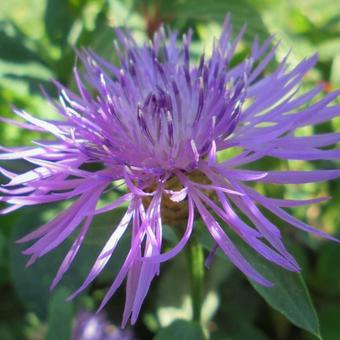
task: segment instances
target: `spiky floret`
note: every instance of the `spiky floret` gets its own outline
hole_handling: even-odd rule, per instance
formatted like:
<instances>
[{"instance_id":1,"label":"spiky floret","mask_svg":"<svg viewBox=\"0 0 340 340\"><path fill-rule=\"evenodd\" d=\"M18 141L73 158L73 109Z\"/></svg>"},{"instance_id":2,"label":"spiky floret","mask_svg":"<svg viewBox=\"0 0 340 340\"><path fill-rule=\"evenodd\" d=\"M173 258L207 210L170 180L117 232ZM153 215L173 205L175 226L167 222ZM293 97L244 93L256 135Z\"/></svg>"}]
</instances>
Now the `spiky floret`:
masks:
<instances>
[{"instance_id":1,"label":"spiky floret","mask_svg":"<svg viewBox=\"0 0 340 340\"><path fill-rule=\"evenodd\" d=\"M326 198L298 201L265 197L247 185L247 181L281 184L319 182L339 177L340 170L292 171L261 171L247 170L243 166L267 156L288 160L334 160L339 158L339 149L323 149L339 142L339 132L297 138L295 131L300 127L320 124L339 115L340 105L330 105L340 92L328 93L323 99L310 103L323 89L319 86L299 96L298 89L304 76L316 62L316 56L304 60L292 69L288 69L286 58L281 62L273 73L262 75L277 50L270 38L261 45L255 40L249 57L232 68L230 63L244 30L232 41L231 27L227 18L219 39L214 42L211 56L202 55L196 64L190 58L191 32L184 36L179 48L177 33L160 30L151 42L139 47L128 32L117 30L116 52L120 59L119 67L109 63L91 51L84 51L80 56L85 69L81 75L76 68L73 75L78 89L75 93L55 81L60 93L59 102L51 101L63 119L56 121L42 120L19 110L14 111L27 123L5 120L23 128L47 132L53 135L56 139L36 142L34 147L2 148L1 160L25 159L36 167L20 175L1 168L1 173L11 180L0 189L3 194L0 200L9 204L1 213L7 213L25 206L74 199L73 203L54 219L21 239L20 242L35 241L24 253L30 256L29 264L57 247L77 229L79 233L64 260L52 284L52 288L60 281L77 254L95 215L113 210L128 202L127 211L107 241L84 282L71 298L83 291L101 272L111 257L124 233L131 230L131 247L120 270L102 302L100 310L126 278L126 301L123 319L123 326L131 316L131 323L135 322L152 280L159 274L161 263L170 259L181 251L192 235L194 217L201 217L216 244L207 260L209 264L218 247L250 279L267 287L272 284L250 265L227 235L228 229L219 225L221 220L251 247L266 259L290 271L299 271L299 265L285 247L279 230L260 210L259 205L294 227L328 239L335 239L295 218L284 209L319 202ZM186 224L182 239L172 250L162 254L162 208L171 209L169 202L185 206ZM98 200L118 181L123 181L129 191L104 208L97 208ZM240 154L218 163L217 152L235 147L241 150ZM94 163L102 165L100 170L89 171L83 166ZM249 218L247 224L235 211L235 206Z\"/></svg>"}]
</instances>

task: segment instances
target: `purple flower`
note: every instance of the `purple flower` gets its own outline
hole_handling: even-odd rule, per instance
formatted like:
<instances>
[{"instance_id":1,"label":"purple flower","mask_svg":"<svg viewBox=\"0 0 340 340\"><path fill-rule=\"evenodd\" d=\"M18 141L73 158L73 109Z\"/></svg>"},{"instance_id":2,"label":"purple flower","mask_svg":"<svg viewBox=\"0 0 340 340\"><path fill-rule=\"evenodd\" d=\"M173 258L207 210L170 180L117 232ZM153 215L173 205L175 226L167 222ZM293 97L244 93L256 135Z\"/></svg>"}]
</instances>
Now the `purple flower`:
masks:
<instances>
[{"instance_id":1,"label":"purple flower","mask_svg":"<svg viewBox=\"0 0 340 340\"><path fill-rule=\"evenodd\" d=\"M137 340L130 331L126 330L121 330L110 324L106 318L104 314L95 314L88 312L84 311L80 311L77 316L75 322L73 329L72 336L72 340Z\"/></svg>"},{"instance_id":2,"label":"purple flower","mask_svg":"<svg viewBox=\"0 0 340 340\"><path fill-rule=\"evenodd\" d=\"M296 129L309 125L313 126L329 120L339 115L340 105L330 105L340 92L330 93L317 102L315 98L322 90L321 86L299 95L298 90L304 76L316 62L316 56L304 60L294 68L289 68L285 58L274 72L263 75L267 65L273 59L277 46L271 47L272 37L262 44L254 40L249 58L235 66L229 65L244 31L231 40L231 28L227 18L220 38L214 42L211 56L202 55L196 64L190 58L191 32L184 36L182 46L178 47L177 33L166 34L162 28L151 42L139 48L129 33L117 29L117 54L120 58L120 66L112 65L89 50L80 54L85 70L81 75L76 68L74 74L77 91L73 92L56 82L60 95L58 103L51 101L63 119L56 121L39 119L19 110L14 111L27 122L6 121L26 129L49 132L55 140L36 141L34 147L2 148L1 160L23 159L34 165L34 169L20 175L1 168L2 173L11 180L0 189L3 193L2 201L11 205L1 212L7 213L25 206L74 199L73 203L54 219L23 238L19 242L35 241L24 253L30 256L29 264L58 246L78 228L79 233L63 262L51 286L58 283L69 268L86 236L95 215L113 210L124 204L128 204L125 214L110 236L81 287L70 297L72 298L89 286L107 264L124 233L131 230L131 247L121 268L103 300L100 309L106 304L121 284L126 280L126 300L123 318L124 326L130 317L134 324L151 283L160 270L160 264L172 258L181 251L191 237L194 219L201 217L215 243L207 264L219 247L234 265L250 279L265 286L272 286L270 282L251 266L228 237L229 228L266 259L290 271L299 271L299 266L282 241L281 232L260 210L261 206L292 226L316 235L330 239L335 239L297 219L284 209L324 201L324 197L307 200L288 200L266 197L254 190L247 182L283 184L297 184L329 180L340 176L340 170L292 171L258 171L246 169L248 164L267 156L287 160L334 160L339 158L340 151L328 148L339 141L340 133L326 133L313 136L296 137ZM183 237L174 248L167 252L162 251L162 222L170 220L175 224L185 224ZM98 200L122 183L126 185L127 192L103 208L97 208ZM218 162L217 154L220 150L241 150L222 162ZM248 222L243 221L235 211L235 206L248 217ZM97 164L97 170L89 170L88 164ZM221 220L229 227L221 227Z\"/></svg>"}]
</instances>

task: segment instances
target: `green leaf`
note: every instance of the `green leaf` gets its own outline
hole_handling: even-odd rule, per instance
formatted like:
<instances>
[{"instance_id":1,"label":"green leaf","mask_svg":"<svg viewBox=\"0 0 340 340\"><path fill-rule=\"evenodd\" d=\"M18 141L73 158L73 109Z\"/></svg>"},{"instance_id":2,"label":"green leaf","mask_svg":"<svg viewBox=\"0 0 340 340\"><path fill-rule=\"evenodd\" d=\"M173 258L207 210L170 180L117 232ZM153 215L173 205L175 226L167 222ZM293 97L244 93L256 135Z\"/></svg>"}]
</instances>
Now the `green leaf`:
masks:
<instances>
[{"instance_id":1,"label":"green leaf","mask_svg":"<svg viewBox=\"0 0 340 340\"><path fill-rule=\"evenodd\" d=\"M332 63L330 79L332 84L335 87L333 88L338 88L340 85L340 53L337 53L334 58L333 62Z\"/></svg>"},{"instance_id":2,"label":"green leaf","mask_svg":"<svg viewBox=\"0 0 340 340\"><path fill-rule=\"evenodd\" d=\"M251 324L244 322L243 324L242 322L240 329L236 332L231 334L231 340L242 340L246 339L259 340L269 340L269 338L260 330L255 327Z\"/></svg>"},{"instance_id":3,"label":"green leaf","mask_svg":"<svg viewBox=\"0 0 340 340\"><path fill-rule=\"evenodd\" d=\"M206 22L216 22L221 23L227 14L231 13L231 20L234 30L236 33L241 29L244 24L247 24L247 30L245 36L246 39L251 40L257 35L262 41L269 36L268 30L264 24L258 11L246 0L212 0L203 2L199 2L196 0L187 0L185 1L175 1L171 2L171 6L168 2L163 2L165 6L163 10L165 18L174 18L186 22L189 20L194 20Z\"/></svg>"},{"instance_id":4,"label":"green leaf","mask_svg":"<svg viewBox=\"0 0 340 340\"><path fill-rule=\"evenodd\" d=\"M336 244L327 243L322 246L318 251L318 255L315 270L310 276L311 285L312 284L314 289L323 295L331 297L336 297L340 295L340 267L334 264L334 259L338 259L340 255L340 247Z\"/></svg>"},{"instance_id":5,"label":"green leaf","mask_svg":"<svg viewBox=\"0 0 340 340\"><path fill-rule=\"evenodd\" d=\"M322 307L322 308L320 312L320 320L322 333L324 337L325 340L337 340L339 339L340 329L339 317L340 313L340 307L338 303L334 305L326 306Z\"/></svg>"},{"instance_id":6,"label":"green leaf","mask_svg":"<svg viewBox=\"0 0 340 340\"><path fill-rule=\"evenodd\" d=\"M70 339L71 337L73 316L74 316L74 305L70 302L65 302L66 299L70 294L72 292L64 288L58 288L54 293L50 301L48 311L48 329L46 337L46 340L51 340Z\"/></svg>"},{"instance_id":7,"label":"green leaf","mask_svg":"<svg viewBox=\"0 0 340 340\"><path fill-rule=\"evenodd\" d=\"M198 323L190 321L180 320L175 320L172 324L165 328L159 331L159 333L155 336L154 340L166 340L183 339L187 339L204 340L205 338L203 331L201 327Z\"/></svg>"},{"instance_id":8,"label":"green leaf","mask_svg":"<svg viewBox=\"0 0 340 340\"><path fill-rule=\"evenodd\" d=\"M41 57L35 50L35 46L21 30L10 20L0 20L0 59L7 60L13 62L41 62L43 61Z\"/></svg>"},{"instance_id":9,"label":"green leaf","mask_svg":"<svg viewBox=\"0 0 340 340\"><path fill-rule=\"evenodd\" d=\"M160 327L164 327L168 326L177 319L183 319L190 320L192 316L192 310L190 298L190 285L187 268L187 263L184 256L178 256L170 262L166 270L161 271L161 276L155 292L153 302L157 323ZM178 273L181 273L181 280L178 280ZM176 286L176 290L172 290L174 286ZM157 327L154 331L159 329Z\"/></svg>"},{"instance_id":10,"label":"green leaf","mask_svg":"<svg viewBox=\"0 0 340 340\"><path fill-rule=\"evenodd\" d=\"M33 37L36 39L41 39L44 33L43 17L44 11L46 4L46 0L32 0L28 1L24 0L14 0L10 1L0 1L0 20L9 19L15 22L20 28L23 31L29 36Z\"/></svg>"},{"instance_id":11,"label":"green leaf","mask_svg":"<svg viewBox=\"0 0 340 340\"><path fill-rule=\"evenodd\" d=\"M0 231L0 270L1 274L0 279L0 285L5 283L9 281L8 272L8 258L7 254L8 250L8 240L6 236L2 233Z\"/></svg>"},{"instance_id":12,"label":"green leaf","mask_svg":"<svg viewBox=\"0 0 340 340\"><path fill-rule=\"evenodd\" d=\"M295 325L308 331L321 339L318 317L317 315L307 288L303 278L301 274L287 272L268 263L262 264L261 261L256 260L252 261L248 259L256 269L257 269L274 284L274 288L266 288L252 282L251 283L255 289L267 302L267 303L287 317Z\"/></svg>"},{"instance_id":13,"label":"green leaf","mask_svg":"<svg viewBox=\"0 0 340 340\"><path fill-rule=\"evenodd\" d=\"M21 254L21 251L28 248L29 244L15 244L15 241L29 232L37 228L45 222L50 220L62 210L60 205L52 205L44 207L32 207L24 211L14 226L12 235L10 251L10 265L13 282L14 287L19 297L27 307L38 315L41 319L46 319L48 301L51 296L49 288L56 274L59 267L76 237L77 233L72 234L64 243L51 252L38 259L30 268L25 268L25 264L29 258ZM87 275L96 258L99 254L105 243L117 224L118 220L122 214L122 210L117 210L113 213L104 214L95 219L91 225L90 230L73 263L61 282L58 287L65 287L72 292L79 287ZM129 244L129 235L127 234L120 242L113 257L100 277L100 279L107 278L108 283L112 281L120 267L126 255Z\"/></svg>"},{"instance_id":14,"label":"green leaf","mask_svg":"<svg viewBox=\"0 0 340 340\"><path fill-rule=\"evenodd\" d=\"M54 74L48 67L37 48L36 43L28 38L11 20L0 21L0 77L1 87L11 88L18 95L31 95L38 92L41 98L41 92L38 85L45 85L52 78ZM0 91L0 98L2 97L2 93Z\"/></svg>"},{"instance_id":15,"label":"green leaf","mask_svg":"<svg viewBox=\"0 0 340 340\"><path fill-rule=\"evenodd\" d=\"M123 26L127 27L131 30L135 31L136 30L143 30L145 23L145 19L143 11L145 8L142 4L141 6L142 1L130 0L108 0L110 11L110 15L114 18L114 22L115 26ZM138 8L141 11L137 11Z\"/></svg>"},{"instance_id":16,"label":"green leaf","mask_svg":"<svg viewBox=\"0 0 340 340\"><path fill-rule=\"evenodd\" d=\"M49 208L29 208L29 211L23 211L13 228L10 251L10 266L13 285L18 296L28 309L37 314L40 319L46 319L48 307L48 302L51 295L49 287L63 258L72 242L66 242L51 253L44 256L29 268L24 268L28 258L20 253L21 251L28 248L28 244L15 244L16 240L46 222L47 218L42 213L56 211ZM86 258L82 258L81 262L77 261L77 266L72 266L69 275L66 275L61 284L72 290L76 289L81 281L85 274L86 268L90 266L90 262L85 263Z\"/></svg>"},{"instance_id":17,"label":"green leaf","mask_svg":"<svg viewBox=\"0 0 340 340\"><path fill-rule=\"evenodd\" d=\"M234 235L230 235L234 243L253 267L274 284L273 288L267 288L250 281L255 290L262 296L269 305L283 314L289 320L297 326L308 331L321 339L318 317L314 307L307 287L301 274L287 271L265 260ZM202 242L207 249L211 249L212 243L211 238L202 227ZM225 257L223 253L218 250L217 255Z\"/></svg>"},{"instance_id":18,"label":"green leaf","mask_svg":"<svg viewBox=\"0 0 340 340\"><path fill-rule=\"evenodd\" d=\"M70 30L75 20L79 14L79 10L78 6L74 6L72 2L67 0L48 0L47 5L45 11L45 26L47 34L51 41L55 43L63 45L65 44Z\"/></svg>"}]
</instances>

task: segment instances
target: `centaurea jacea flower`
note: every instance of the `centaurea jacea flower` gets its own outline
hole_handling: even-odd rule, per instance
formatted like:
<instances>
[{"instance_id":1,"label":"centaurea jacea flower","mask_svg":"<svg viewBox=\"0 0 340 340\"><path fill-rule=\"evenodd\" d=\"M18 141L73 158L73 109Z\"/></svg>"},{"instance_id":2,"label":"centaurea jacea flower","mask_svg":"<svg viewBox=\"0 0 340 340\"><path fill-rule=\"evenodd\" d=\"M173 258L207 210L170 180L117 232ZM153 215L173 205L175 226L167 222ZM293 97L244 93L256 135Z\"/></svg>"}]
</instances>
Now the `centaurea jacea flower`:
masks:
<instances>
[{"instance_id":1,"label":"centaurea jacea flower","mask_svg":"<svg viewBox=\"0 0 340 340\"><path fill-rule=\"evenodd\" d=\"M131 323L135 322L153 279L160 271L160 264L174 257L185 247L193 232L194 218L201 218L215 242L215 246L208 258L208 263L219 247L232 263L250 279L265 286L272 286L270 282L249 264L228 236L229 228L266 259L290 271L299 271L299 266L282 241L281 232L260 210L259 205L294 227L328 239L334 238L297 219L284 209L319 202L325 198L298 201L266 197L254 190L247 182L283 184L297 184L330 180L339 176L340 170L292 171L256 171L246 169L246 165L267 156L288 160L333 160L339 158L339 149L321 149L339 142L339 133L320 134L313 136L297 137L294 132L300 127L320 124L339 115L340 105L330 105L340 92L331 93L306 107L322 90L321 85L299 96L298 90L303 77L315 64L316 56L304 60L290 70L285 58L273 73L263 76L266 66L274 57L277 46L271 47L272 37L262 44L254 41L249 58L232 67L230 62L242 37L243 31L232 41L230 25L226 19L221 36L215 42L210 56L202 55L197 64L190 57L191 32L184 36L182 46L178 47L178 34L170 32L167 36L162 28L149 43L139 47L128 32L117 30L117 54L120 58L120 66L112 65L91 51L85 51L80 55L85 71L81 74L75 68L74 77L78 90L74 93L56 81L60 94L58 103L51 101L63 119L57 121L41 120L21 111L15 111L26 123L8 121L27 129L49 132L56 139L36 142L34 147L3 149L0 160L24 159L37 167L20 175L1 168L2 173L11 180L0 189L3 193L2 201L11 205L1 212L6 213L27 206L73 199L73 203L54 219L21 239L20 242L35 241L24 253L30 256L29 264L57 247L77 229L78 235L61 265L52 284L53 288L68 270L84 240L95 215L111 211L127 203L126 212L118 224L112 226L112 232L84 282L71 297L75 296L88 287L101 272L112 256L121 238L129 230L131 234L131 246L120 270L106 294L99 309L105 305L122 283L126 279L126 300L123 318L123 326L131 316ZM176 246L167 252L163 252L162 222L184 225L183 236ZM123 181L129 191L105 207L97 208L97 204L103 194L119 181ZM217 152L235 147L241 149L240 153L221 162L217 158ZM89 170L85 166L93 163L101 166L100 170ZM249 222L245 222L236 211L235 206L248 217Z\"/></svg>"}]
</instances>

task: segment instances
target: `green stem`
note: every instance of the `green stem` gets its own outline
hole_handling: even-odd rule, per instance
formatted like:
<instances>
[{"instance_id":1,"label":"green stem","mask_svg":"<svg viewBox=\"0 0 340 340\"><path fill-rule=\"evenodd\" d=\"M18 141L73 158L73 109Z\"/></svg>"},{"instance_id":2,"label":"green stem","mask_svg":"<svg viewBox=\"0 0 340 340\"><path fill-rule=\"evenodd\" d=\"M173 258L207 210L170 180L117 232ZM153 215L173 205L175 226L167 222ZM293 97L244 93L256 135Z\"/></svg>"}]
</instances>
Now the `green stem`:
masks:
<instances>
[{"instance_id":1,"label":"green stem","mask_svg":"<svg viewBox=\"0 0 340 340\"><path fill-rule=\"evenodd\" d=\"M204 294L204 259L203 248L201 244L194 238L192 238L189 244L188 255L190 276L191 290L191 295L193 314L193 320L201 323L201 312Z\"/></svg>"}]
</instances>

